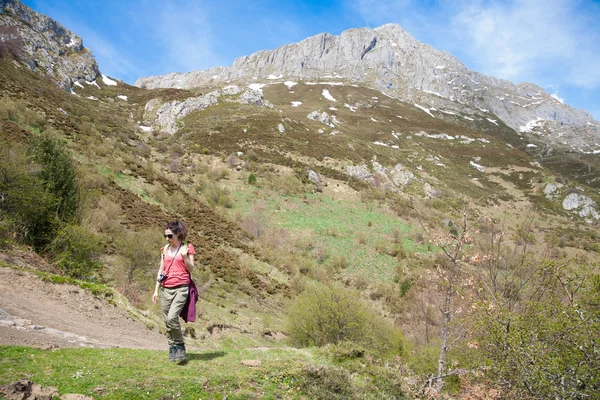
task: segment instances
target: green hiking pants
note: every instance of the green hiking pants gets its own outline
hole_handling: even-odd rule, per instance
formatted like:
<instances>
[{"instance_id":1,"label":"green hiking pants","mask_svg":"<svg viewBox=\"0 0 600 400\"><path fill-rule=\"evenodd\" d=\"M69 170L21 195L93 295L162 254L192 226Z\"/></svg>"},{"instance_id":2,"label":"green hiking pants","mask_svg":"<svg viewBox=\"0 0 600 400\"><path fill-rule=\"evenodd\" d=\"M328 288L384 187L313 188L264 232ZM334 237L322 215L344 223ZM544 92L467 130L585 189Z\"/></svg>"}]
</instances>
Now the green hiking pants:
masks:
<instances>
[{"instance_id":1,"label":"green hiking pants","mask_svg":"<svg viewBox=\"0 0 600 400\"><path fill-rule=\"evenodd\" d=\"M160 302L166 327L166 333L169 345L173 345L184 344L183 336L179 320L180 314L186 302L188 296L189 288L186 284L175 288L170 288L160 287Z\"/></svg>"}]
</instances>

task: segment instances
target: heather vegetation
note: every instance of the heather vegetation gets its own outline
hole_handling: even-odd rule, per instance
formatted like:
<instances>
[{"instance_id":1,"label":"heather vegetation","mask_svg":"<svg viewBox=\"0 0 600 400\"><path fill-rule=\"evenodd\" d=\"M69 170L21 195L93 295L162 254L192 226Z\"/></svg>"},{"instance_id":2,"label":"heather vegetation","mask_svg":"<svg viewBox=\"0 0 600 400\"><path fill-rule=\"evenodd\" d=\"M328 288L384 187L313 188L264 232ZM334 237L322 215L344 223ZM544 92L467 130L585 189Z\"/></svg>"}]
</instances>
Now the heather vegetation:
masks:
<instances>
[{"instance_id":1,"label":"heather vegetation","mask_svg":"<svg viewBox=\"0 0 600 400\"><path fill-rule=\"evenodd\" d=\"M75 96L6 61L0 61L0 140L0 242L3 252L36 251L52 269L44 278L59 282L61 277L95 290L108 287L126 297L122 304L152 329L161 330L159 308L150 302L164 222L178 216L187 222L197 251L195 278L201 293L197 322L188 325L188 343L204 350L191 352L188 364L175 369L159 351L115 349L64 349L54 352L18 347L0 347L0 384L26 376L37 382L102 398L394 398L456 397L475 398L591 398L598 392L600 312L598 225L566 213L557 202L543 195L542 181L556 181L553 171L532 166L530 156L506 145L512 134L505 125L485 134L487 145L446 143L415 135L422 131L484 137L474 127L430 119L420 110L387 98L363 108L363 115L345 109L337 114L343 123L336 135L314 133L324 124L306 118L306 113L329 106L307 85L298 85L293 96L281 84L264 89L274 109L227 102L188 115L175 135L140 129L146 102L154 98L164 101L186 98L189 92L172 90L143 90L120 83L117 87L84 85ZM405 167L436 184L436 190L426 195L419 180L393 191L378 178L369 183L345 174L344 163L369 165L374 158L384 166L401 159ZM369 102L378 92L345 85L334 97L352 104ZM387 147L373 145L392 129L403 134L397 142L402 158ZM483 172L468 165L476 156L493 171ZM239 367L247 359L260 359L258 368ZM317 172L323 182L310 182L307 169ZM302 96L304 109L288 105ZM566 186L575 188L579 183L559 178ZM117 100L116 95L127 95L128 102ZM381 122L373 129L369 117Z\"/></svg>"}]
</instances>

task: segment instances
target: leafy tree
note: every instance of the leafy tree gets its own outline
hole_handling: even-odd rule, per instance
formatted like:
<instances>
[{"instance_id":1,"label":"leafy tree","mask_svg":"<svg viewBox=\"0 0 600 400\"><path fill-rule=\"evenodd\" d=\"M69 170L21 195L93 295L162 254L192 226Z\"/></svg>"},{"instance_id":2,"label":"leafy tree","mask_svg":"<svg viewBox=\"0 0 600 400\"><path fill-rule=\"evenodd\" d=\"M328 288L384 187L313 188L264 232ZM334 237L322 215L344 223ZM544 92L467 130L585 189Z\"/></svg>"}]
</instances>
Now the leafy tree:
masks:
<instances>
[{"instance_id":1,"label":"leafy tree","mask_svg":"<svg viewBox=\"0 0 600 400\"><path fill-rule=\"evenodd\" d=\"M33 160L39 164L39 171L37 171L37 175L43 183L46 190L56 198L57 202L56 212L57 216L61 221L68 222L74 221L79 208L80 195L76 169L68 152L63 142L59 140L46 135L41 135L34 138L30 151Z\"/></svg>"},{"instance_id":2,"label":"leafy tree","mask_svg":"<svg viewBox=\"0 0 600 400\"><path fill-rule=\"evenodd\" d=\"M1 150L2 154L0 158L0 218L1 222L0 233L6 240L21 240L39 250L51 241L54 233L60 224L56 216L57 198L45 190L45 186L43 182L36 174L31 172L34 166L30 164L23 151L20 147L5 143Z\"/></svg>"},{"instance_id":3,"label":"leafy tree","mask_svg":"<svg viewBox=\"0 0 600 400\"><path fill-rule=\"evenodd\" d=\"M488 375L512 397L577 399L594 397L600 390L598 378L600 374L600 277L589 272L589 267L580 260L533 260L524 252L508 251L502 244L502 229L496 229L491 223L487 230L490 238L480 257L480 302L477 306L476 321L473 334L478 366L483 366Z\"/></svg>"}]
</instances>

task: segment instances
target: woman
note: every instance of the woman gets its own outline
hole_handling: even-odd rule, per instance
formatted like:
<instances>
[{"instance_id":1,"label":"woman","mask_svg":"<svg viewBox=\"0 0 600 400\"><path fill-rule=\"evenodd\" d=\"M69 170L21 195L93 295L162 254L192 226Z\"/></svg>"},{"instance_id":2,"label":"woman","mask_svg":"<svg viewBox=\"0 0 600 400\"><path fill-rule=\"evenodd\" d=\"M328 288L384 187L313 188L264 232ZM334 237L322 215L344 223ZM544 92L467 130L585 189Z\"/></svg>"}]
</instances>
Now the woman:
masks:
<instances>
[{"instance_id":1,"label":"woman","mask_svg":"<svg viewBox=\"0 0 600 400\"><path fill-rule=\"evenodd\" d=\"M167 224L164 229L164 237L169 243L161 249L161 259L157 277L156 287L153 296L153 302L157 304L160 286L160 302L166 327L166 334L170 348L169 361L184 361L186 356L184 340L179 320L180 315L188 299L189 287L191 283L191 273L194 267L194 247L190 244L183 244L187 234L187 226L182 221L174 221Z\"/></svg>"}]
</instances>

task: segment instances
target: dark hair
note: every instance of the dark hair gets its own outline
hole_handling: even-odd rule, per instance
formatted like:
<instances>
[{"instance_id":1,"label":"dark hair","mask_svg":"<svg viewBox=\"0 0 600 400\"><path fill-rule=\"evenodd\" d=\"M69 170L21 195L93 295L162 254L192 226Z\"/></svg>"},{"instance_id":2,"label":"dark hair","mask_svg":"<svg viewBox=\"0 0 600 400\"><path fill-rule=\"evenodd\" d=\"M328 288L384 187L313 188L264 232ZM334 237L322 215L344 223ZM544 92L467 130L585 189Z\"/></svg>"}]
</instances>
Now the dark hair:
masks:
<instances>
[{"instance_id":1,"label":"dark hair","mask_svg":"<svg viewBox=\"0 0 600 400\"><path fill-rule=\"evenodd\" d=\"M184 241L187 236L188 230L187 231L187 226L181 221L176 220L176 221L169 222L164 228L165 230L169 229L174 234L178 237L179 241Z\"/></svg>"}]
</instances>

